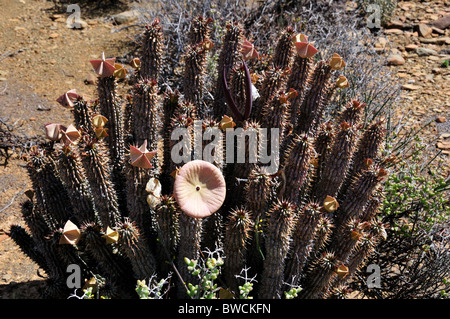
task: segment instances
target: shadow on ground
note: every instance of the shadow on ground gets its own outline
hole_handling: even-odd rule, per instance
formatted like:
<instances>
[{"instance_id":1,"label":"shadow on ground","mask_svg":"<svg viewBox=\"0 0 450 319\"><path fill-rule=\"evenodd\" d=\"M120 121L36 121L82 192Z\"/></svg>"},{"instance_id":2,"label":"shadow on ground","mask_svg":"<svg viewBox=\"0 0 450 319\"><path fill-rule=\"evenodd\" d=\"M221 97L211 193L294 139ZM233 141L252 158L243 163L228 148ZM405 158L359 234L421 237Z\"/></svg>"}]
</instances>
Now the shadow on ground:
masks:
<instances>
[{"instance_id":1,"label":"shadow on ground","mask_svg":"<svg viewBox=\"0 0 450 319\"><path fill-rule=\"evenodd\" d=\"M16 283L11 283L3 285L0 285L0 299L40 299L40 292L45 285L45 280L35 280L33 281L24 282Z\"/></svg>"}]
</instances>

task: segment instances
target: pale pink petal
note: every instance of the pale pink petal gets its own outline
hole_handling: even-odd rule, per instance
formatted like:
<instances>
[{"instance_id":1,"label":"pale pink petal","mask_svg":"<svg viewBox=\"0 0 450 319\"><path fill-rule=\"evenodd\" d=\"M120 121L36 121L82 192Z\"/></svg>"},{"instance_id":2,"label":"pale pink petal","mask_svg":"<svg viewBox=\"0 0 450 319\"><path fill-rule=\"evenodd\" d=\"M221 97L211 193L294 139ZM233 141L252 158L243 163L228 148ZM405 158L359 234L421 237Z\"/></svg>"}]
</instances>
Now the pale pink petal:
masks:
<instances>
[{"instance_id":1,"label":"pale pink petal","mask_svg":"<svg viewBox=\"0 0 450 319\"><path fill-rule=\"evenodd\" d=\"M52 141L57 141L62 138L63 129L65 129L61 124L53 123L47 123L49 124L45 124L44 128L45 128L46 137Z\"/></svg>"},{"instance_id":2,"label":"pale pink petal","mask_svg":"<svg viewBox=\"0 0 450 319\"><path fill-rule=\"evenodd\" d=\"M76 93L76 89L71 89L63 94L55 100L63 106L69 108L69 107L73 107L74 103L77 99L81 97L80 95Z\"/></svg>"},{"instance_id":3,"label":"pale pink petal","mask_svg":"<svg viewBox=\"0 0 450 319\"><path fill-rule=\"evenodd\" d=\"M260 57L259 56L259 54L254 47L254 46L251 42L246 39L245 39L243 44L242 46L241 53L242 53L245 60L247 60Z\"/></svg>"},{"instance_id":4,"label":"pale pink petal","mask_svg":"<svg viewBox=\"0 0 450 319\"><path fill-rule=\"evenodd\" d=\"M103 51L102 55L102 59L98 60L90 60L91 65L93 66L94 70L99 76L103 77L112 76L114 73L115 69L114 64L115 62L115 58L109 58L105 59L105 56Z\"/></svg>"},{"instance_id":5,"label":"pale pink petal","mask_svg":"<svg viewBox=\"0 0 450 319\"><path fill-rule=\"evenodd\" d=\"M196 160L187 163L179 170L175 180L173 194L182 211L187 215L194 218L203 218L209 216L218 210L222 205L226 195L226 183L220 170L212 164L208 162L200 160Z\"/></svg>"},{"instance_id":6,"label":"pale pink petal","mask_svg":"<svg viewBox=\"0 0 450 319\"><path fill-rule=\"evenodd\" d=\"M139 149L132 145L130 145L130 157L131 163L135 162L142 156L143 152Z\"/></svg>"},{"instance_id":7,"label":"pale pink petal","mask_svg":"<svg viewBox=\"0 0 450 319\"><path fill-rule=\"evenodd\" d=\"M312 44L314 43L302 42L296 42L295 45L298 55L303 58L310 58L315 55L318 51Z\"/></svg>"},{"instance_id":8,"label":"pale pink petal","mask_svg":"<svg viewBox=\"0 0 450 319\"><path fill-rule=\"evenodd\" d=\"M151 164L151 160L157 152L156 150L152 151L151 152L147 150L147 140L145 140L143 144L138 148L134 146L130 145L130 157L131 165L138 167L144 168L148 169L153 167Z\"/></svg>"},{"instance_id":9,"label":"pale pink petal","mask_svg":"<svg viewBox=\"0 0 450 319\"><path fill-rule=\"evenodd\" d=\"M75 245L79 241L81 234L81 233L77 226L69 220L68 220L65 225L63 231L59 244L68 244Z\"/></svg>"},{"instance_id":10,"label":"pale pink petal","mask_svg":"<svg viewBox=\"0 0 450 319\"><path fill-rule=\"evenodd\" d=\"M65 144L77 144L81 136L81 134L72 123L63 131L62 140L63 140Z\"/></svg>"}]
</instances>

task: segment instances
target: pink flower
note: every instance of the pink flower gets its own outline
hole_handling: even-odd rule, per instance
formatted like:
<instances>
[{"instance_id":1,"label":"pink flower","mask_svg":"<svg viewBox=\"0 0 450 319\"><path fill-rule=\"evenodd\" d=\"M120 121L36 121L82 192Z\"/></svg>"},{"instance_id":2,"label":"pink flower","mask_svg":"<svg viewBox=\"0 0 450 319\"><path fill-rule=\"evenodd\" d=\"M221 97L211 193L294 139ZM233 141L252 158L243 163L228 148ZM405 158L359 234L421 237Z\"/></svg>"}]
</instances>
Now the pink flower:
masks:
<instances>
[{"instance_id":1,"label":"pink flower","mask_svg":"<svg viewBox=\"0 0 450 319\"><path fill-rule=\"evenodd\" d=\"M69 220L68 220L65 225L63 230L62 235L60 238L59 244L69 244L73 245L77 244L80 238L81 234L81 233L78 227L73 223Z\"/></svg>"},{"instance_id":2,"label":"pink flower","mask_svg":"<svg viewBox=\"0 0 450 319\"><path fill-rule=\"evenodd\" d=\"M226 193L226 186L224 178L221 172L217 167L210 163L202 160L195 160L187 163L179 170L174 183L173 194L182 211L187 215L194 218L203 218L211 215L221 207L225 199Z\"/></svg>"},{"instance_id":3,"label":"pink flower","mask_svg":"<svg viewBox=\"0 0 450 319\"><path fill-rule=\"evenodd\" d=\"M66 127L60 124L54 123L48 123L44 125L46 136L49 140L53 141L57 141L61 139L63 135L63 133L66 129Z\"/></svg>"},{"instance_id":4,"label":"pink flower","mask_svg":"<svg viewBox=\"0 0 450 319\"><path fill-rule=\"evenodd\" d=\"M298 55L303 58L310 58L315 55L318 51L313 45L316 42L308 42L308 38L305 34L300 34L296 36L295 41L295 45Z\"/></svg>"},{"instance_id":5,"label":"pink flower","mask_svg":"<svg viewBox=\"0 0 450 319\"><path fill-rule=\"evenodd\" d=\"M63 141L65 145L73 144L77 144L81 136L81 134L72 123L62 132L62 141Z\"/></svg>"},{"instance_id":6,"label":"pink flower","mask_svg":"<svg viewBox=\"0 0 450 319\"><path fill-rule=\"evenodd\" d=\"M114 75L115 68L114 63L115 65L115 58L111 58L105 59L105 56L103 51L102 56L103 57L99 60L91 60L90 62L94 69L97 74L102 77L105 77Z\"/></svg>"},{"instance_id":7,"label":"pink flower","mask_svg":"<svg viewBox=\"0 0 450 319\"><path fill-rule=\"evenodd\" d=\"M76 89L71 89L63 94L55 100L63 106L68 108L74 106L74 102L79 98L81 97L80 95L76 93Z\"/></svg>"},{"instance_id":8,"label":"pink flower","mask_svg":"<svg viewBox=\"0 0 450 319\"><path fill-rule=\"evenodd\" d=\"M243 44L242 46L241 53L243 54L244 60L247 60L260 57L259 56L259 54L254 47L254 46L251 42L246 39L245 39Z\"/></svg>"},{"instance_id":9,"label":"pink flower","mask_svg":"<svg viewBox=\"0 0 450 319\"><path fill-rule=\"evenodd\" d=\"M130 145L130 155L131 165L142 168L148 169L153 167L150 162L153 157L157 152L156 150L151 152L147 150L147 140L145 140L143 144L138 148L134 146Z\"/></svg>"}]
</instances>

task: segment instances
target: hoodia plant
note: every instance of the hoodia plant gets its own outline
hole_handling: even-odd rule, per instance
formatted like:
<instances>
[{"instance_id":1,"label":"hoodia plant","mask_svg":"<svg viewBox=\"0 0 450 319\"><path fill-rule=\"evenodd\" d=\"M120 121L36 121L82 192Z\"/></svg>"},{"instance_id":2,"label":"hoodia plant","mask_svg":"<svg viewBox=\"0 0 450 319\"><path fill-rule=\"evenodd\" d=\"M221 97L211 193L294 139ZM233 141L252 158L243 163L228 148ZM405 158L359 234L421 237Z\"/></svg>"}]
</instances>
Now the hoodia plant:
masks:
<instances>
[{"instance_id":1,"label":"hoodia plant","mask_svg":"<svg viewBox=\"0 0 450 319\"><path fill-rule=\"evenodd\" d=\"M362 126L361 119L365 105L357 100L350 100L344 109L326 121L324 115L333 93L349 85L343 77L333 80L345 63L337 53L320 61L313 41L287 27L273 46L273 54L263 57L244 35L239 23L227 23L221 43L216 44L218 59L216 81L206 86L207 59L213 47L209 35L212 20L199 17L193 21L182 65L183 82L161 87L160 69L164 68L163 35L158 20L147 26L143 34L141 56L130 61L131 71L104 55L91 63L97 73L98 100L89 102L73 90L65 93L57 100L73 111L73 124L50 123L45 127L49 142L32 148L27 157L27 167L33 188L28 200L21 205L26 227L12 225L9 234L25 253L45 271L47 278L43 297L63 298L74 292L66 285L68 265L75 264L81 268L82 278L102 296L117 298L137 298L135 288L138 280L158 281L175 273L169 283L168 297L187 298L187 284L197 285L202 279L190 272L185 260L196 261L205 258L205 251L221 251L224 262L219 275L221 287L236 296L244 282L240 272L245 268L250 278L255 278L253 296L260 298L282 298L291 287L301 287L298 298L327 298L344 296L346 282L383 237L383 229L376 218L382 191L380 182L386 176L380 151L384 135L384 124L382 120ZM116 90L117 81L125 76L134 82L127 98L121 99ZM234 132L236 143L214 142L212 131L223 133ZM268 170L269 163L260 160L265 154L275 154L276 171ZM215 160L198 159L193 156L206 150ZM213 87L211 100L206 98L207 87ZM182 155L183 161L175 160L176 155Z\"/></svg>"}]
</instances>

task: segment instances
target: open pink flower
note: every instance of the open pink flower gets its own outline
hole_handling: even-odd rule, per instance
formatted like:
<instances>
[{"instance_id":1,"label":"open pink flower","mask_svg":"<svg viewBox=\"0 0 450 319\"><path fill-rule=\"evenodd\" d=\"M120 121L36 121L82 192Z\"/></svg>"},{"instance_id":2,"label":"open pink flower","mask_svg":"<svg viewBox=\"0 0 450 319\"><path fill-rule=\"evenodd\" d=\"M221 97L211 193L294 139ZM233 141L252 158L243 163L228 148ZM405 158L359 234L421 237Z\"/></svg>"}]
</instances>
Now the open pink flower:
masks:
<instances>
[{"instance_id":1,"label":"open pink flower","mask_svg":"<svg viewBox=\"0 0 450 319\"><path fill-rule=\"evenodd\" d=\"M313 45L316 42L308 42L308 38L307 36L303 34L299 34L295 39L295 45L298 55L303 58L310 58L315 55L318 51Z\"/></svg>"},{"instance_id":2,"label":"open pink flower","mask_svg":"<svg viewBox=\"0 0 450 319\"><path fill-rule=\"evenodd\" d=\"M76 89L71 89L63 94L55 100L63 106L68 108L74 106L74 102L79 98L81 97L80 95L76 93Z\"/></svg>"},{"instance_id":3,"label":"open pink flower","mask_svg":"<svg viewBox=\"0 0 450 319\"><path fill-rule=\"evenodd\" d=\"M150 162L153 157L157 152L157 150L153 151L148 151L147 146L147 140L145 140L143 144L138 148L134 146L130 145L130 155L131 165L142 168L144 168L148 169L153 167Z\"/></svg>"},{"instance_id":4,"label":"open pink flower","mask_svg":"<svg viewBox=\"0 0 450 319\"><path fill-rule=\"evenodd\" d=\"M103 57L99 60L90 60L90 62L94 69L97 74L102 77L112 76L114 74L115 68L114 63L115 65L115 58L110 58L106 59L103 51L102 56Z\"/></svg>"},{"instance_id":5,"label":"open pink flower","mask_svg":"<svg viewBox=\"0 0 450 319\"><path fill-rule=\"evenodd\" d=\"M63 141L65 145L73 144L77 144L81 136L81 134L73 124L71 124L63 131L62 132L62 141Z\"/></svg>"},{"instance_id":6,"label":"open pink flower","mask_svg":"<svg viewBox=\"0 0 450 319\"><path fill-rule=\"evenodd\" d=\"M68 220L65 225L63 230L62 235L60 238L59 244L68 244L73 245L77 244L81 236L81 232L77 226L69 220Z\"/></svg>"},{"instance_id":7,"label":"open pink flower","mask_svg":"<svg viewBox=\"0 0 450 319\"><path fill-rule=\"evenodd\" d=\"M224 178L221 172L217 167L210 163L202 160L195 160L187 163L179 170L174 183L173 194L182 211L187 215L194 218L203 218L209 216L218 210L222 205L225 199L226 193L226 186Z\"/></svg>"},{"instance_id":8,"label":"open pink flower","mask_svg":"<svg viewBox=\"0 0 450 319\"><path fill-rule=\"evenodd\" d=\"M63 135L63 133L66 129L66 127L60 124L54 123L48 123L44 125L46 136L49 140L53 141L57 141L61 139Z\"/></svg>"},{"instance_id":9,"label":"open pink flower","mask_svg":"<svg viewBox=\"0 0 450 319\"><path fill-rule=\"evenodd\" d=\"M241 53L243 54L244 60L247 60L257 58L259 57L259 54L254 47L254 46L251 42L246 39L245 39L243 44L242 46Z\"/></svg>"}]
</instances>

